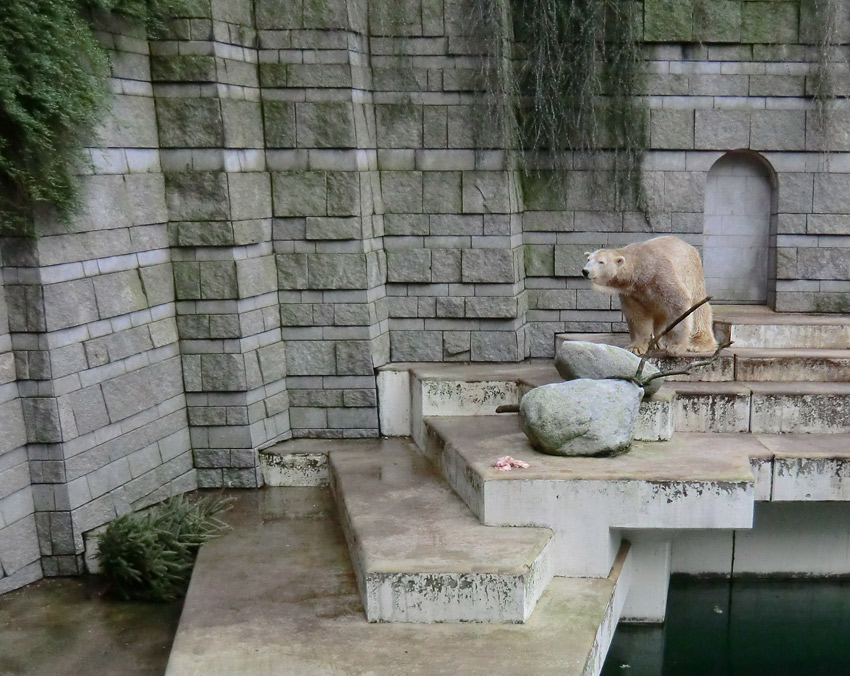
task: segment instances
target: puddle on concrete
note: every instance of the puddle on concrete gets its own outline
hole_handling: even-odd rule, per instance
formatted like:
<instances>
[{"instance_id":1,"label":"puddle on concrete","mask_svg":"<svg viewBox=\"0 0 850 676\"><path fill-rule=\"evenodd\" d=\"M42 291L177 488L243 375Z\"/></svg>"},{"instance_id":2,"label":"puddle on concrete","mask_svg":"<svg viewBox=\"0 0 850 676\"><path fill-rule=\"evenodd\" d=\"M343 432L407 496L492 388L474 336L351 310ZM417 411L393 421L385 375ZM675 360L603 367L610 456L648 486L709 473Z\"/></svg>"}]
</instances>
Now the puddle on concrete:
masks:
<instances>
[{"instance_id":1,"label":"puddle on concrete","mask_svg":"<svg viewBox=\"0 0 850 676\"><path fill-rule=\"evenodd\" d=\"M46 676L81 675L160 676L164 673L183 602L163 604L118 601L99 597L99 580L95 577L46 579L23 588L0 595L0 676Z\"/></svg>"},{"instance_id":2,"label":"puddle on concrete","mask_svg":"<svg viewBox=\"0 0 850 676\"><path fill-rule=\"evenodd\" d=\"M787 580L765 579L702 580L674 577L671 583L666 624L661 627L619 626L601 676L842 676L850 671L850 580Z\"/></svg>"}]
</instances>

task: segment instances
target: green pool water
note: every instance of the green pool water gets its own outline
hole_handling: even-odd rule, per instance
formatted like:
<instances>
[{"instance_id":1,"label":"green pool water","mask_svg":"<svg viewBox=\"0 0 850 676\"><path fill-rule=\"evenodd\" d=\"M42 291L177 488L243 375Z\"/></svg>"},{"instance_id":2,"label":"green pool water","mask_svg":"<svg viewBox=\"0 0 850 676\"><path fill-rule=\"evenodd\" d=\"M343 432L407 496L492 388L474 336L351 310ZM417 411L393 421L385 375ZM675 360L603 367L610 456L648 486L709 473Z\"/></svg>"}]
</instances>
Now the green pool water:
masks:
<instances>
[{"instance_id":1,"label":"green pool water","mask_svg":"<svg viewBox=\"0 0 850 676\"><path fill-rule=\"evenodd\" d=\"M663 626L619 625L602 672L603 676L850 676L850 580L787 580L766 579L698 580L673 576L668 597L667 620Z\"/></svg>"}]
</instances>

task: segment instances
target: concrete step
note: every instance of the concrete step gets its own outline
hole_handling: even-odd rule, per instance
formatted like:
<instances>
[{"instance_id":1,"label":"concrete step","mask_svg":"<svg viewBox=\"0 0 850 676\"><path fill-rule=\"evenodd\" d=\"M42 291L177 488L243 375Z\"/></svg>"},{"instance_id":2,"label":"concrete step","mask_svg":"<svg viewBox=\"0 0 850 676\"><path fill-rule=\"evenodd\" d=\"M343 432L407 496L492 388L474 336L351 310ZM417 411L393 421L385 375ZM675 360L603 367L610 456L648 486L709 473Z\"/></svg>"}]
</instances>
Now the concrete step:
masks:
<instances>
[{"instance_id":1,"label":"concrete step","mask_svg":"<svg viewBox=\"0 0 850 676\"><path fill-rule=\"evenodd\" d=\"M331 481L368 621L378 622L525 622L552 576L551 531L545 528L489 528L481 524L408 440L375 440L369 448L330 452Z\"/></svg>"},{"instance_id":2,"label":"concrete step","mask_svg":"<svg viewBox=\"0 0 850 676\"><path fill-rule=\"evenodd\" d=\"M628 590L630 567L625 551L606 579L553 578L526 624L448 624L368 623L364 617L343 534L333 517L335 507L326 488L265 488L259 491L235 491L235 507L223 516L234 529L203 546L199 554L168 663L167 676L229 676L240 674L291 676L326 676L330 674L369 674L373 676L396 676L400 674L486 676L598 676Z\"/></svg>"},{"instance_id":3,"label":"concrete step","mask_svg":"<svg viewBox=\"0 0 850 676\"><path fill-rule=\"evenodd\" d=\"M379 370L378 383L381 434L387 436L412 436L419 446L423 446L425 435L424 418L440 416L469 416L492 415L499 406L517 404L526 392L537 386L562 381L551 360L530 359L520 363L506 364L432 364L402 363L390 365ZM642 402L635 434L636 439L649 441L669 439L673 431L672 392L662 391Z\"/></svg>"},{"instance_id":4,"label":"concrete step","mask_svg":"<svg viewBox=\"0 0 850 676\"><path fill-rule=\"evenodd\" d=\"M761 306L714 306L714 332L718 341L732 340L738 347L771 348L846 349L850 348L850 316L835 314L812 314L778 313Z\"/></svg>"},{"instance_id":5,"label":"concrete step","mask_svg":"<svg viewBox=\"0 0 850 676\"><path fill-rule=\"evenodd\" d=\"M669 382L695 381L706 382L744 381L771 382L850 382L850 349L776 348L741 347L736 344L722 352L713 364L693 369L692 373L668 377ZM573 333L556 335L556 347L566 340L581 340L616 345L624 348L628 342L628 335L608 333L582 334ZM706 355L691 354L680 357L652 357L648 361L663 371L683 370L698 361L706 359Z\"/></svg>"},{"instance_id":6,"label":"concrete step","mask_svg":"<svg viewBox=\"0 0 850 676\"><path fill-rule=\"evenodd\" d=\"M352 451L374 449L375 439L291 439L275 444L258 452L259 462L265 484L269 486L286 487L327 486L330 479L328 461L328 456L331 451Z\"/></svg>"},{"instance_id":7,"label":"concrete step","mask_svg":"<svg viewBox=\"0 0 850 676\"><path fill-rule=\"evenodd\" d=\"M747 432L765 434L800 433L850 433L850 383L796 382L677 382L664 384L659 394L675 391L673 402L674 429L678 432L707 432L718 433Z\"/></svg>"},{"instance_id":8,"label":"concrete step","mask_svg":"<svg viewBox=\"0 0 850 676\"><path fill-rule=\"evenodd\" d=\"M750 456L765 455L765 448L750 435L676 435L668 442L635 442L628 453L610 458L568 458L545 455L534 450L520 429L517 415L463 417L434 417L425 419L427 432L423 450L470 508L486 525L536 525L550 527L555 533L554 551L556 576L607 576L621 541L620 529L751 528L755 488ZM530 463L529 469L499 472L492 463L505 454Z\"/></svg>"}]
</instances>

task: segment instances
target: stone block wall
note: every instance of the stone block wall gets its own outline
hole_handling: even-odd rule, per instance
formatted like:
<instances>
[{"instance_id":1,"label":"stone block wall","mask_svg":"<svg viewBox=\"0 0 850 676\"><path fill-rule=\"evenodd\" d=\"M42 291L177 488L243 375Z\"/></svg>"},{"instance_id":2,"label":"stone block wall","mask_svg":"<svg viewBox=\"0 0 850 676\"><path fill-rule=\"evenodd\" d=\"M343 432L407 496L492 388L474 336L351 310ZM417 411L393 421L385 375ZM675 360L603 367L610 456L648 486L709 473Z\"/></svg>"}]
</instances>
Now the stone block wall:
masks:
<instances>
[{"instance_id":1,"label":"stone block wall","mask_svg":"<svg viewBox=\"0 0 850 676\"><path fill-rule=\"evenodd\" d=\"M769 241L770 254L768 303L781 312L850 312L850 207L844 197L850 184L850 158L847 134L848 125L850 6L838 2L837 45L831 52L835 94L827 120L828 139L825 143L812 98L818 58L811 3L702 0L679 2L644 0L644 27L646 70L645 98L649 109L649 146L644 165L644 185L649 205L648 220L636 212L614 210L594 184L604 173L604 157L594 166L575 165L565 197L558 197L527 181L524 186L523 233L528 294L528 339L531 356L553 356L552 334L557 331L624 331L616 299L591 292L580 277L584 251L604 246L615 247L661 234L675 234L701 249L703 245L706 181L710 168L729 151L748 151L768 167L773 188Z\"/></svg>"},{"instance_id":2,"label":"stone block wall","mask_svg":"<svg viewBox=\"0 0 850 676\"><path fill-rule=\"evenodd\" d=\"M26 445L27 433L16 383L15 359L9 330L8 313L5 290L0 283L0 593L22 586L40 578L42 573L35 517L35 510Z\"/></svg>"},{"instance_id":3,"label":"stone block wall","mask_svg":"<svg viewBox=\"0 0 850 676\"><path fill-rule=\"evenodd\" d=\"M37 214L39 239L4 239L1 255L18 399L7 402L2 424L16 431L17 407L22 412L26 446L1 456L5 472L24 472L38 538L12 540L22 554L34 543L40 557L39 574L64 575L82 572L83 534L119 515L197 486L191 453L175 315L174 290L163 177L160 166L159 141L150 82L148 43L142 30L105 15L96 17L100 37L110 50L112 66L113 113L98 132L98 147L91 148L89 169L82 178L83 208L68 225L47 211ZM3 529L1 540L26 526L21 520ZM11 468L11 461L22 453L27 462ZM23 508L24 494L12 495Z\"/></svg>"},{"instance_id":4,"label":"stone block wall","mask_svg":"<svg viewBox=\"0 0 850 676\"><path fill-rule=\"evenodd\" d=\"M257 449L289 434L285 354L277 295L277 276L272 242L272 186L264 155L264 134L258 70L257 39L251 2L199 2L197 14L172 23L168 38L152 44L151 67L164 175L169 239L173 261L177 323L194 461L200 487L228 486L257 487L263 483L258 468Z\"/></svg>"},{"instance_id":5,"label":"stone block wall","mask_svg":"<svg viewBox=\"0 0 850 676\"><path fill-rule=\"evenodd\" d=\"M391 361L512 361L552 355L555 332L626 330L615 299L591 291L580 276L585 251L671 233L703 248L708 171L732 150L759 159L771 181L769 301L780 311L850 311L850 113L849 6L838 2L840 46L832 53L838 99L831 104L828 142L823 138L812 100L817 54L808 1L644 0L648 144L643 176L649 211L621 210L610 197L611 157L574 158L565 192L522 174L509 161L484 103L482 65L486 45L475 32L470 0L204 0L153 43L138 28L104 15L95 18L113 61L113 109L83 177L84 207L68 228L40 212L38 240L3 239L0 307L0 553L0 590L19 585L39 574L68 574L81 570L82 534L121 513L197 486L259 486L257 450L293 437L362 437L379 435L375 368Z\"/></svg>"},{"instance_id":6,"label":"stone block wall","mask_svg":"<svg viewBox=\"0 0 850 676\"><path fill-rule=\"evenodd\" d=\"M373 437L378 435L377 399L374 369L390 359L386 289L386 260L383 244L384 226L380 176L377 170L376 131L367 31L368 19L366 3L340 1L293 3L283 0L262 0L257 3L257 23L267 162L272 178L273 215L272 238L278 281L282 334L286 344L286 362L292 434L299 437Z\"/></svg>"}]
</instances>

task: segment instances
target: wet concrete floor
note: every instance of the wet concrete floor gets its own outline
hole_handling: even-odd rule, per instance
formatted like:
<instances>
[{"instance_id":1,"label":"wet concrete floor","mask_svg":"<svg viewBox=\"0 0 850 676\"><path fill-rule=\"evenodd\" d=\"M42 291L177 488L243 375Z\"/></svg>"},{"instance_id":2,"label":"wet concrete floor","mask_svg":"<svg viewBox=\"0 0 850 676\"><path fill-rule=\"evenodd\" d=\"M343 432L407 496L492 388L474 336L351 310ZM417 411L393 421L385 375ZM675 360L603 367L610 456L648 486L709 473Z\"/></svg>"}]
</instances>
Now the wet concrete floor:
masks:
<instances>
[{"instance_id":1,"label":"wet concrete floor","mask_svg":"<svg viewBox=\"0 0 850 676\"><path fill-rule=\"evenodd\" d=\"M178 624L182 602L163 604L117 601L100 597L98 578L88 577L46 579L0 596L0 676L159 676L164 673L174 635Z\"/></svg>"}]
</instances>

